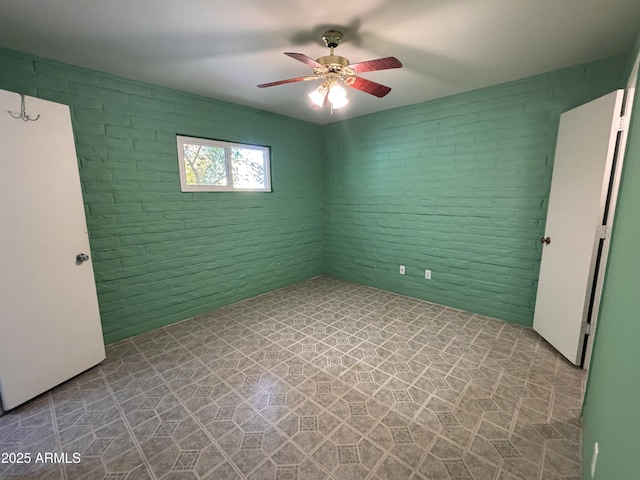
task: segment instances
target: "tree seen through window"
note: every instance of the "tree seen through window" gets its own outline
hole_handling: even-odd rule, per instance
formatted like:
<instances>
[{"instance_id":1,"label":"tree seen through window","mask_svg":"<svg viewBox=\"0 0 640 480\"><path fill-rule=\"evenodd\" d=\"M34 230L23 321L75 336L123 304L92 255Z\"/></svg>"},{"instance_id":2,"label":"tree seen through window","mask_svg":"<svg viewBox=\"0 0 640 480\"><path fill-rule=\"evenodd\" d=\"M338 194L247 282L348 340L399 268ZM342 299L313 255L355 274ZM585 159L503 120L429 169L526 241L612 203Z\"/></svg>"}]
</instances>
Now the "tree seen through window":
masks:
<instances>
[{"instance_id":1,"label":"tree seen through window","mask_svg":"<svg viewBox=\"0 0 640 480\"><path fill-rule=\"evenodd\" d=\"M182 191L220 190L225 191L233 190L270 191L269 158L269 149L265 147L239 144L178 136L178 149Z\"/></svg>"}]
</instances>

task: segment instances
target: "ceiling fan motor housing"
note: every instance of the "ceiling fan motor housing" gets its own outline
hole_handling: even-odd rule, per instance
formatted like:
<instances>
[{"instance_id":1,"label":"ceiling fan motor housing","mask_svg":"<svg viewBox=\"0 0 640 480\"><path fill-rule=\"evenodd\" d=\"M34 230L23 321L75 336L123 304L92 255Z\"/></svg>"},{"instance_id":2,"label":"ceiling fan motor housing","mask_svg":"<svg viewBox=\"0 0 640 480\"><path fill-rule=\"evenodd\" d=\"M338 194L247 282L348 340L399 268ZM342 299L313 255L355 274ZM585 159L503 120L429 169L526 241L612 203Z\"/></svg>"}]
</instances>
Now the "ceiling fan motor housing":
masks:
<instances>
[{"instance_id":1,"label":"ceiling fan motor housing","mask_svg":"<svg viewBox=\"0 0 640 480\"><path fill-rule=\"evenodd\" d=\"M326 67L329 67L333 65L345 66L349 65L349 60L345 57L334 55L327 55L317 59L317 62Z\"/></svg>"}]
</instances>

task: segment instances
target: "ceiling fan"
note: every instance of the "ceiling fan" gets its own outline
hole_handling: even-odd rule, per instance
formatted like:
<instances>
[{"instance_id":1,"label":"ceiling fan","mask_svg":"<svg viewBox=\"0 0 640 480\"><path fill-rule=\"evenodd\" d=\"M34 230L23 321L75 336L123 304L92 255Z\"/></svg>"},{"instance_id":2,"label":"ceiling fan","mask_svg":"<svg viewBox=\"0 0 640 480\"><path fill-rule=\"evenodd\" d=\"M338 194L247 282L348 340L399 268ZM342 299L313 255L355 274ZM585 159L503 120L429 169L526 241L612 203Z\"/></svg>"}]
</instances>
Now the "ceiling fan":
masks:
<instances>
[{"instance_id":1,"label":"ceiling fan","mask_svg":"<svg viewBox=\"0 0 640 480\"><path fill-rule=\"evenodd\" d=\"M262 88L297 82L323 79L323 83L308 95L312 102L312 106L323 107L329 100L332 109L344 107L349 101L345 90L340 84L357 89L380 98L384 97L391 91L390 87L356 76L361 73L402 67L402 63L394 57L387 57L351 64L347 58L333 54L335 49L342 40L342 33L336 30L327 30L322 38L330 51L329 55L321 57L315 60L301 53L284 52L286 55L299 61L313 68L313 75L293 78L258 85L258 88Z\"/></svg>"}]
</instances>

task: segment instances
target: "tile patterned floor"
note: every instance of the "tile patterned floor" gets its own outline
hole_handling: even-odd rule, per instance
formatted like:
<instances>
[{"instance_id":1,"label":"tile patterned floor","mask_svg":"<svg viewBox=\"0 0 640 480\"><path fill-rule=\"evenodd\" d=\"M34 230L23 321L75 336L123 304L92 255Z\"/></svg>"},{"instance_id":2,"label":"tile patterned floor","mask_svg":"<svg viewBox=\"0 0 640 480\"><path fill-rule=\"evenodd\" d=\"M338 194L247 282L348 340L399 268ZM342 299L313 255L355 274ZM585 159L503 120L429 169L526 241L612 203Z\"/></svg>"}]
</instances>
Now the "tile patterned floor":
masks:
<instances>
[{"instance_id":1,"label":"tile patterned floor","mask_svg":"<svg viewBox=\"0 0 640 480\"><path fill-rule=\"evenodd\" d=\"M317 479L538 480L579 479L580 425L579 413L585 378L531 330L485 317L325 277L319 277L108 346L106 362L0 418L0 453L31 452L31 464L0 463L1 479L181 480L186 479L313 480ZM35 462L37 453L67 454L50 462Z\"/></svg>"}]
</instances>

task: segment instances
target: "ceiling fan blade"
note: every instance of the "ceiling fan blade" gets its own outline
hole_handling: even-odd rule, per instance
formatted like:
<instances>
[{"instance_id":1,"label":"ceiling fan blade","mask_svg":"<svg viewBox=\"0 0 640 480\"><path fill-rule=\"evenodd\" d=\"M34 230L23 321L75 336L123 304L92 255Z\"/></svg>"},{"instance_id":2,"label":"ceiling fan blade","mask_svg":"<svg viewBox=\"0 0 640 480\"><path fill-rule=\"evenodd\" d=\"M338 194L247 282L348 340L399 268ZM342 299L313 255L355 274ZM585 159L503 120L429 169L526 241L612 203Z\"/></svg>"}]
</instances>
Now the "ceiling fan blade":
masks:
<instances>
[{"instance_id":1,"label":"ceiling fan blade","mask_svg":"<svg viewBox=\"0 0 640 480\"><path fill-rule=\"evenodd\" d=\"M354 73L360 73L372 71L400 68L403 66L401 62L394 57L387 57L367 61L359 62L348 66L356 72Z\"/></svg>"},{"instance_id":2,"label":"ceiling fan blade","mask_svg":"<svg viewBox=\"0 0 640 480\"><path fill-rule=\"evenodd\" d=\"M292 83L311 80L315 79L317 78L312 76L310 77L306 76L308 77L299 77L282 80L263 84L257 85L258 88L263 88Z\"/></svg>"},{"instance_id":3,"label":"ceiling fan blade","mask_svg":"<svg viewBox=\"0 0 640 480\"><path fill-rule=\"evenodd\" d=\"M359 77L356 77L354 83L350 84L349 86L375 96L381 98L388 94L391 90L391 88L387 86Z\"/></svg>"},{"instance_id":4,"label":"ceiling fan blade","mask_svg":"<svg viewBox=\"0 0 640 480\"><path fill-rule=\"evenodd\" d=\"M322 67L322 65L312 58L300 53L285 52L284 54L301 62L313 68L320 67Z\"/></svg>"}]
</instances>

